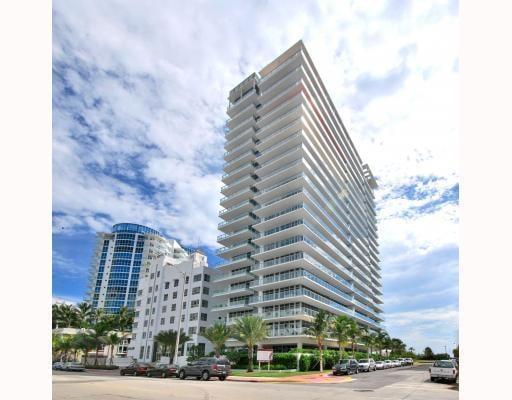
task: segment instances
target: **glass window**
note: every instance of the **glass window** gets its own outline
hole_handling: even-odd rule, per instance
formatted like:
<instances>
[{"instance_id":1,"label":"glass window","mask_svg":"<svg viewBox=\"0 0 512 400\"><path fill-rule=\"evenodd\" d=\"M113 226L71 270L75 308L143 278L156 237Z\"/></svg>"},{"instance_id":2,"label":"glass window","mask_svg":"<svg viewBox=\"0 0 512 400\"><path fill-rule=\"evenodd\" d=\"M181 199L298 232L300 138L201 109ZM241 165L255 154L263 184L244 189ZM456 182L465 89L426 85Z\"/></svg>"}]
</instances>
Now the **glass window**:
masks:
<instances>
[{"instance_id":1,"label":"glass window","mask_svg":"<svg viewBox=\"0 0 512 400\"><path fill-rule=\"evenodd\" d=\"M203 294L208 295L209 293L209 288L207 287L203 287Z\"/></svg>"},{"instance_id":2,"label":"glass window","mask_svg":"<svg viewBox=\"0 0 512 400\"><path fill-rule=\"evenodd\" d=\"M206 300L202 300L201 305L202 307L207 308L208 306L208 301Z\"/></svg>"},{"instance_id":3,"label":"glass window","mask_svg":"<svg viewBox=\"0 0 512 400\"><path fill-rule=\"evenodd\" d=\"M188 332L189 335L192 335L197 333L197 327L189 327Z\"/></svg>"},{"instance_id":4,"label":"glass window","mask_svg":"<svg viewBox=\"0 0 512 400\"><path fill-rule=\"evenodd\" d=\"M166 313L167 307L168 306L163 306L162 309L162 313Z\"/></svg>"},{"instance_id":5,"label":"glass window","mask_svg":"<svg viewBox=\"0 0 512 400\"><path fill-rule=\"evenodd\" d=\"M170 285L170 282L165 282L164 289L168 289Z\"/></svg>"},{"instance_id":6,"label":"glass window","mask_svg":"<svg viewBox=\"0 0 512 400\"><path fill-rule=\"evenodd\" d=\"M204 274L204 281L206 282L210 282L210 275L206 274Z\"/></svg>"},{"instance_id":7,"label":"glass window","mask_svg":"<svg viewBox=\"0 0 512 400\"><path fill-rule=\"evenodd\" d=\"M194 321L198 319L198 313L191 313L189 317L189 319L190 321Z\"/></svg>"},{"instance_id":8,"label":"glass window","mask_svg":"<svg viewBox=\"0 0 512 400\"><path fill-rule=\"evenodd\" d=\"M163 301L167 301L168 299L168 294L164 294L163 299Z\"/></svg>"},{"instance_id":9,"label":"glass window","mask_svg":"<svg viewBox=\"0 0 512 400\"><path fill-rule=\"evenodd\" d=\"M201 313L201 321L207 321L207 314L205 313Z\"/></svg>"},{"instance_id":10,"label":"glass window","mask_svg":"<svg viewBox=\"0 0 512 400\"><path fill-rule=\"evenodd\" d=\"M201 293L200 292L201 288L199 287L196 287L192 288L192 293L193 295Z\"/></svg>"},{"instance_id":11,"label":"glass window","mask_svg":"<svg viewBox=\"0 0 512 400\"><path fill-rule=\"evenodd\" d=\"M175 320L175 317L173 316L171 317L170 318L170 323L173 324Z\"/></svg>"},{"instance_id":12,"label":"glass window","mask_svg":"<svg viewBox=\"0 0 512 400\"><path fill-rule=\"evenodd\" d=\"M176 290L174 293L173 291L172 298L174 299L178 298L177 297L178 292Z\"/></svg>"},{"instance_id":13,"label":"glass window","mask_svg":"<svg viewBox=\"0 0 512 400\"><path fill-rule=\"evenodd\" d=\"M187 296L188 292L188 289L185 289L184 292L184 296Z\"/></svg>"},{"instance_id":14,"label":"glass window","mask_svg":"<svg viewBox=\"0 0 512 400\"><path fill-rule=\"evenodd\" d=\"M162 325L166 324L165 323L165 318L161 318L160 323Z\"/></svg>"},{"instance_id":15,"label":"glass window","mask_svg":"<svg viewBox=\"0 0 512 400\"><path fill-rule=\"evenodd\" d=\"M186 284L190 283L189 282L189 276L186 276L185 283Z\"/></svg>"},{"instance_id":16,"label":"glass window","mask_svg":"<svg viewBox=\"0 0 512 400\"><path fill-rule=\"evenodd\" d=\"M179 280L178 279L174 279L174 287L178 287L179 283Z\"/></svg>"},{"instance_id":17,"label":"glass window","mask_svg":"<svg viewBox=\"0 0 512 400\"><path fill-rule=\"evenodd\" d=\"M172 304L171 307L171 311L175 311L176 309L176 304Z\"/></svg>"}]
</instances>

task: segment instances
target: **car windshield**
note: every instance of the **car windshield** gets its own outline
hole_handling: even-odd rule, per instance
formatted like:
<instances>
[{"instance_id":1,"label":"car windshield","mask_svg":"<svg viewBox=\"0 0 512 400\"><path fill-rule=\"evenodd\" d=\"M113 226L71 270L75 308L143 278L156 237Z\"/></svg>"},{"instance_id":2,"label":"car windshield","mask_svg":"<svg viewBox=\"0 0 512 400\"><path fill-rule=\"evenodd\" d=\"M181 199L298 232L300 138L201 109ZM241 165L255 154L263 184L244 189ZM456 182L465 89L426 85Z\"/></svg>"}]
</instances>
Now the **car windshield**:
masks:
<instances>
[{"instance_id":1,"label":"car windshield","mask_svg":"<svg viewBox=\"0 0 512 400\"><path fill-rule=\"evenodd\" d=\"M345 359L343 360L339 360L339 364L348 364L349 362L349 360Z\"/></svg>"},{"instance_id":2,"label":"car windshield","mask_svg":"<svg viewBox=\"0 0 512 400\"><path fill-rule=\"evenodd\" d=\"M361 363L366 363L370 362L366 359L362 359L358 361Z\"/></svg>"},{"instance_id":3,"label":"car windshield","mask_svg":"<svg viewBox=\"0 0 512 400\"><path fill-rule=\"evenodd\" d=\"M450 361L437 361L434 363L434 367L445 368L453 368L453 363Z\"/></svg>"}]
</instances>

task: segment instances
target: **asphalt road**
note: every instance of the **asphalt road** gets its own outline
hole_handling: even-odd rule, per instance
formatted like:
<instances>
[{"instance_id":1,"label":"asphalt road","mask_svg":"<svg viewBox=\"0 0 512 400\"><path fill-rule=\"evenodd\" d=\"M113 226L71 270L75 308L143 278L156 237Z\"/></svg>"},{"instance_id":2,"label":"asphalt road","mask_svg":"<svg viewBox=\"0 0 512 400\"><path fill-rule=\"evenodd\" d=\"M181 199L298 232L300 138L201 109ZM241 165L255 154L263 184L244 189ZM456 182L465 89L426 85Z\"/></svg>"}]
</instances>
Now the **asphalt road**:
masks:
<instances>
[{"instance_id":1,"label":"asphalt road","mask_svg":"<svg viewBox=\"0 0 512 400\"><path fill-rule=\"evenodd\" d=\"M119 376L118 371L89 371L81 373L54 371L53 378L53 400L84 399L98 399L125 400L129 399L152 400L167 399L200 400L228 399L258 400L280 400L284 399L305 400L332 400L336 398L351 399L369 399L392 400L398 399L417 400L435 399L439 400L458 399L458 392L455 385L443 383L433 383L429 381L428 366L406 367L353 375L350 382L330 384L255 383L228 381L221 382L216 379L206 381L150 378L144 377Z\"/></svg>"}]
</instances>

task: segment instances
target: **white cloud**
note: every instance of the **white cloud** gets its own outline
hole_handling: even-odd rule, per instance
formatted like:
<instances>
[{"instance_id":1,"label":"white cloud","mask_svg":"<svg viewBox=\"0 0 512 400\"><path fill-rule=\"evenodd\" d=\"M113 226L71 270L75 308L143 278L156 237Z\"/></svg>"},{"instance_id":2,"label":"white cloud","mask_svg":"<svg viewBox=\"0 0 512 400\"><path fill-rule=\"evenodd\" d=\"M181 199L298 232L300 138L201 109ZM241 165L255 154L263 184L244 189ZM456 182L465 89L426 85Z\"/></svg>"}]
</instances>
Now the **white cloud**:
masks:
<instances>
[{"instance_id":1,"label":"white cloud","mask_svg":"<svg viewBox=\"0 0 512 400\"><path fill-rule=\"evenodd\" d=\"M75 305L83 301L83 299L75 298L76 297L60 296L52 296L52 304L62 304Z\"/></svg>"}]
</instances>

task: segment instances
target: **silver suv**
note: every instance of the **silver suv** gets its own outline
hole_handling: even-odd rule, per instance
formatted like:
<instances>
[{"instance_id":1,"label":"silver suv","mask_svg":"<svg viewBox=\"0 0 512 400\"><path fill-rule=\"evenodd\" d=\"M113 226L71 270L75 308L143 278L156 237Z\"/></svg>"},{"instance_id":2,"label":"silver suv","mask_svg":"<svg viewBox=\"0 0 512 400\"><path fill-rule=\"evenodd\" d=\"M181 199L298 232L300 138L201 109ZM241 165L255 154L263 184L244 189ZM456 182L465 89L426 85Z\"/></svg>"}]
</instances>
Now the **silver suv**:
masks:
<instances>
[{"instance_id":1,"label":"silver suv","mask_svg":"<svg viewBox=\"0 0 512 400\"><path fill-rule=\"evenodd\" d=\"M363 371L368 372L377 370L376 369L376 364L374 360L370 358L371 359L362 359L358 360L358 367L359 371Z\"/></svg>"},{"instance_id":2,"label":"silver suv","mask_svg":"<svg viewBox=\"0 0 512 400\"><path fill-rule=\"evenodd\" d=\"M217 377L223 382L231 373L231 368L229 360L225 358L205 357L189 363L188 365L180 368L177 374L180 379L184 379L189 376L197 377L196 379L208 380L212 377Z\"/></svg>"}]
</instances>

